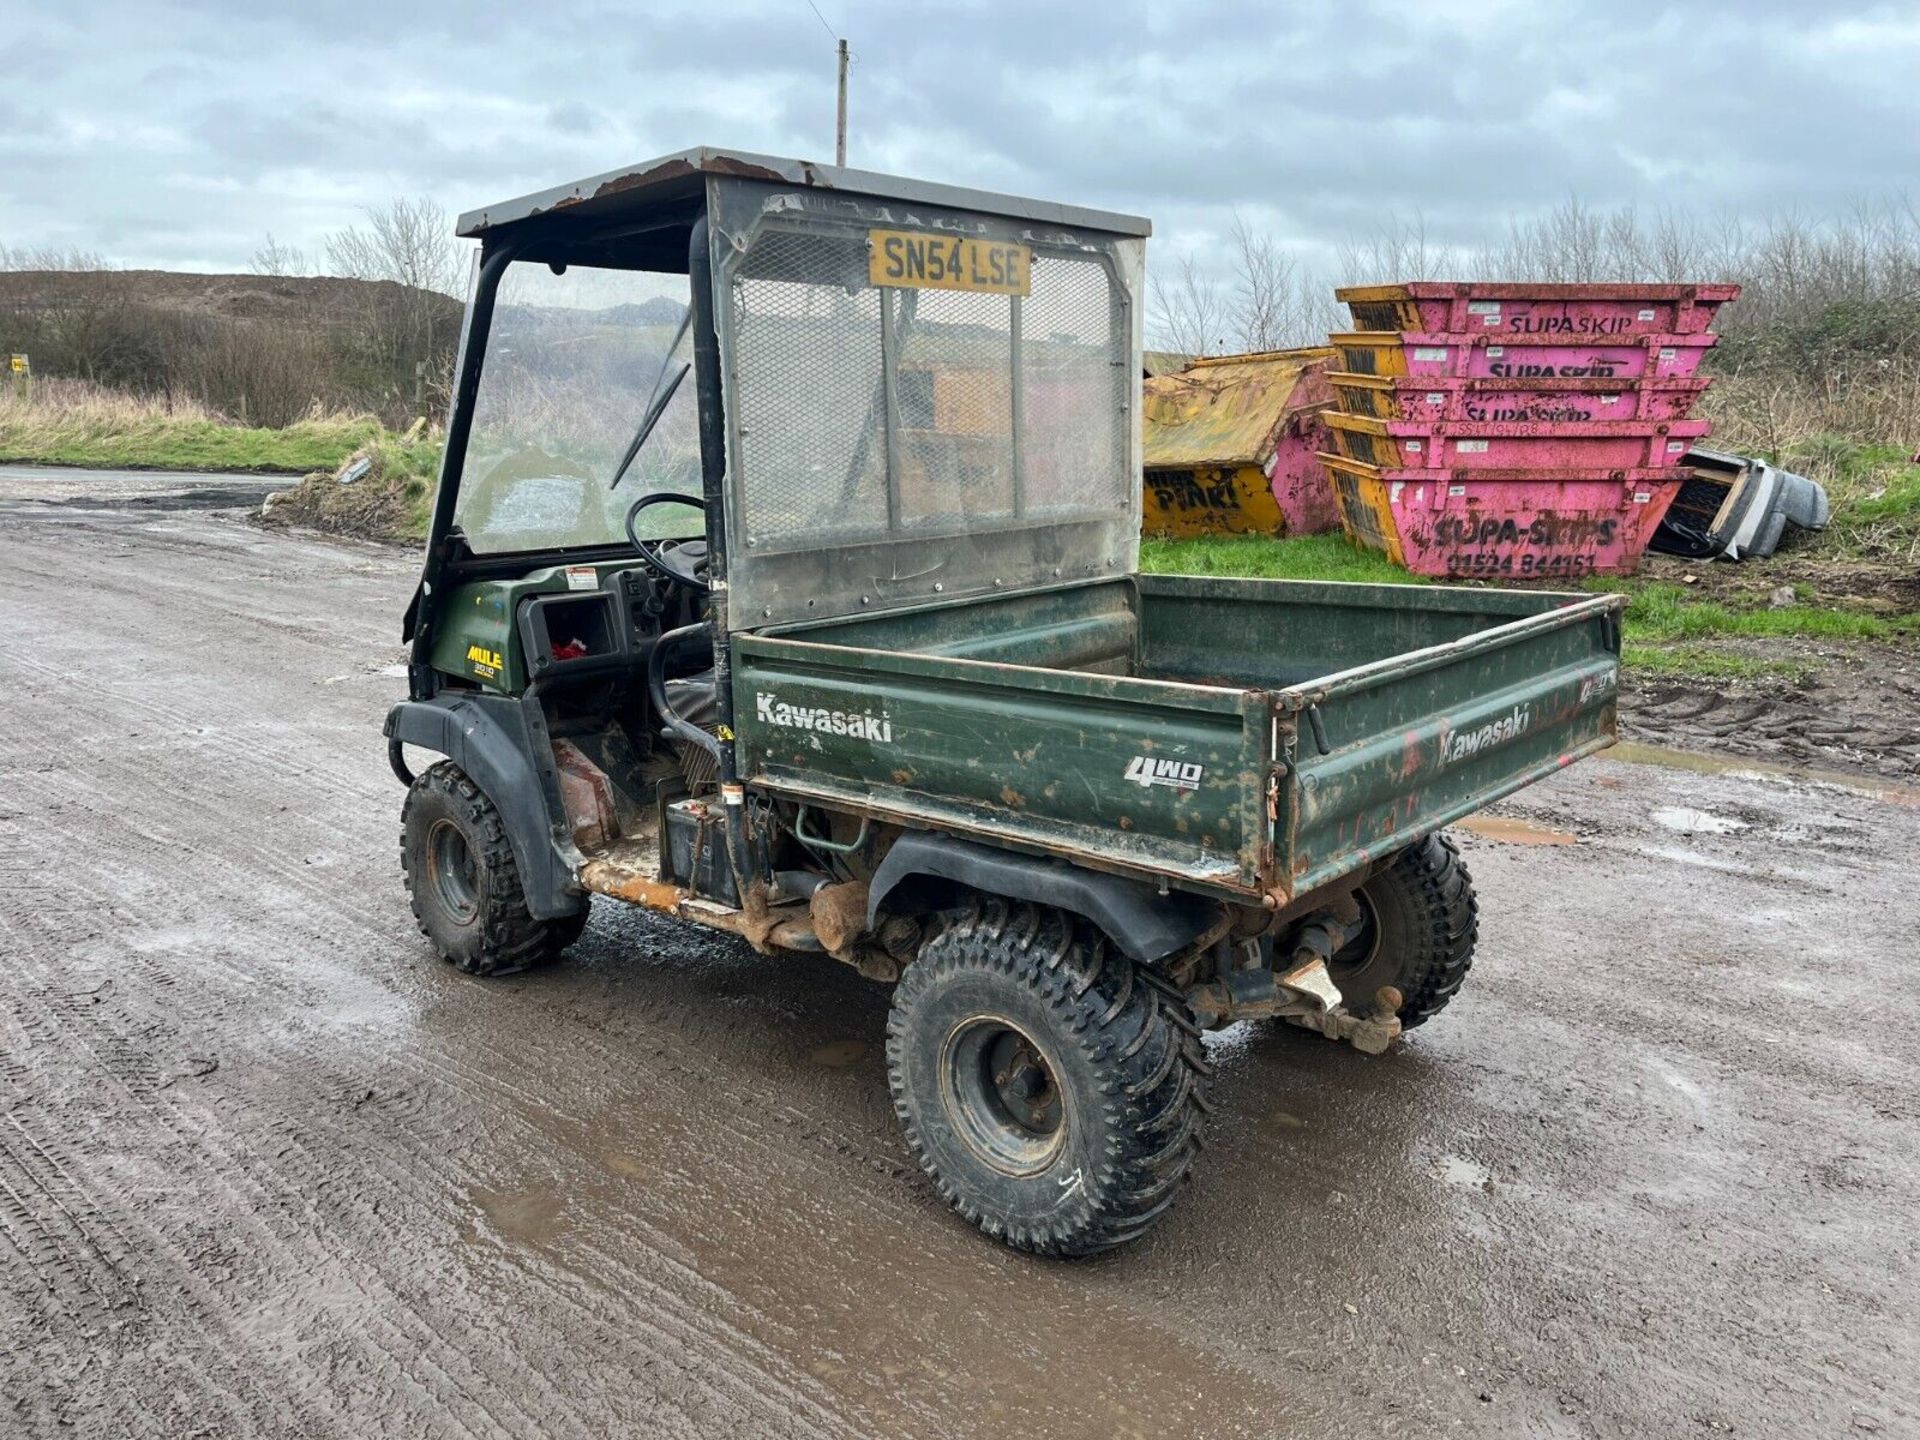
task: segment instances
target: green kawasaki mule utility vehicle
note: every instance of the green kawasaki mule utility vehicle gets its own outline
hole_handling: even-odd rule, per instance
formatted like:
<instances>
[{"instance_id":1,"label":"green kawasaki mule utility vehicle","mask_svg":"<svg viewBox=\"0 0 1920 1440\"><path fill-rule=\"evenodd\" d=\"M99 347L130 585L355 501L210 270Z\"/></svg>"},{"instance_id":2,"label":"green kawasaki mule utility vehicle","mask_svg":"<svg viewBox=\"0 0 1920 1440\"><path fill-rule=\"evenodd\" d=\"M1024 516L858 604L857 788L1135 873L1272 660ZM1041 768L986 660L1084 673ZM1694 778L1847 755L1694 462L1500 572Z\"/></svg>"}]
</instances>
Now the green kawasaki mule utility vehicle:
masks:
<instances>
[{"instance_id":1,"label":"green kawasaki mule utility vehicle","mask_svg":"<svg viewBox=\"0 0 1920 1440\"><path fill-rule=\"evenodd\" d=\"M1089 1253L1136 1237L1170 1204L1197 1148L1209 1074L1201 1032L1251 1017L1290 1020L1375 1051L1448 1004L1472 960L1477 912L1465 869L1440 827L1613 741L1619 631L1616 597L1139 575L1141 463L1138 411L1144 220L805 163L702 148L472 213L459 228L481 242L424 572L408 618L411 696L385 724L404 803L403 864L422 931L462 971L495 976L549 960L582 933L590 895L609 896L742 936L759 952L822 952L894 987L887 1036L888 1081L911 1148L944 1198L991 1235L1043 1254ZM403 745L446 757L415 777Z\"/></svg>"}]
</instances>

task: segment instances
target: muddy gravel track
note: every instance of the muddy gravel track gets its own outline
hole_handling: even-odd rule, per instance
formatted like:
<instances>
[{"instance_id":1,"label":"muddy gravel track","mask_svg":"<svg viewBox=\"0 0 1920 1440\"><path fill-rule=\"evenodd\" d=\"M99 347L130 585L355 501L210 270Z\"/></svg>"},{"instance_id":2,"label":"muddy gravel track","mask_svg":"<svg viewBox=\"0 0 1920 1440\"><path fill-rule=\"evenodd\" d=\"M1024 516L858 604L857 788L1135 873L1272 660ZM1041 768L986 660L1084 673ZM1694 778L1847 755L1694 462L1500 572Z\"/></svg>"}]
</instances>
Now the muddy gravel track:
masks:
<instances>
[{"instance_id":1,"label":"muddy gravel track","mask_svg":"<svg viewBox=\"0 0 1920 1440\"><path fill-rule=\"evenodd\" d=\"M1147 1241L1089 1264L1033 1261L991 1246L947 1213L910 1161L887 1102L880 1054L887 992L826 960L776 960L600 901L582 944L550 972L483 983L441 966L413 930L395 863L400 790L387 772L378 722L401 688L396 621L414 577L409 556L258 531L229 515L80 495L49 503L0 476L0 1435L206 1436L1634 1436L1920 1434L1920 1322L1914 1319L1920 1203L1918 793L1877 782L1595 760L1519 796L1463 842L1484 905L1480 960L1460 1001L1391 1056L1373 1060L1306 1034L1241 1027L1213 1039L1218 1113L1190 1193Z\"/></svg>"}]
</instances>

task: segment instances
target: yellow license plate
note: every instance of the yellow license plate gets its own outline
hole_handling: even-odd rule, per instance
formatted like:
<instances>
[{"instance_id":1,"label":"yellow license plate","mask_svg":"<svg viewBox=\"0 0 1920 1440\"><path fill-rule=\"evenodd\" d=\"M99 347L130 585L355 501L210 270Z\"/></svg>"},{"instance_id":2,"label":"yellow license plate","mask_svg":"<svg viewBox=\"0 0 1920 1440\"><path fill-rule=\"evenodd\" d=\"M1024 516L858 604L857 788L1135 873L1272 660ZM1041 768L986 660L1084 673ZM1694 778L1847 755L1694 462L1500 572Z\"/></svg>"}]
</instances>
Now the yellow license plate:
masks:
<instances>
[{"instance_id":1,"label":"yellow license plate","mask_svg":"<svg viewBox=\"0 0 1920 1440\"><path fill-rule=\"evenodd\" d=\"M1026 245L928 233L874 229L869 231L869 281L877 286L941 289L1026 296L1030 290L1031 251Z\"/></svg>"}]
</instances>

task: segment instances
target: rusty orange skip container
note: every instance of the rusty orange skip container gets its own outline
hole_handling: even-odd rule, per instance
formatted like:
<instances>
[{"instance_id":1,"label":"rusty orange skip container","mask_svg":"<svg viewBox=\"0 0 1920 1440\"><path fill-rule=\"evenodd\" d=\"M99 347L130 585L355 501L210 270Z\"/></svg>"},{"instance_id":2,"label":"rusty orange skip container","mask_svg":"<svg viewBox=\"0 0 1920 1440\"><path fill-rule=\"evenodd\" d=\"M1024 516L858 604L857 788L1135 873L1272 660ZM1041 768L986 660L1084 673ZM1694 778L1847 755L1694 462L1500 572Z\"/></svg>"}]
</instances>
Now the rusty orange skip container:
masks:
<instances>
[{"instance_id":1,"label":"rusty orange skip container","mask_svg":"<svg viewBox=\"0 0 1920 1440\"><path fill-rule=\"evenodd\" d=\"M1321 420L1333 401L1326 379L1333 351L1320 347L1196 359L1181 371L1147 379L1143 387L1144 494L1143 532L1176 537L1248 533L1299 535L1340 529L1340 514L1317 454L1332 444Z\"/></svg>"}]
</instances>

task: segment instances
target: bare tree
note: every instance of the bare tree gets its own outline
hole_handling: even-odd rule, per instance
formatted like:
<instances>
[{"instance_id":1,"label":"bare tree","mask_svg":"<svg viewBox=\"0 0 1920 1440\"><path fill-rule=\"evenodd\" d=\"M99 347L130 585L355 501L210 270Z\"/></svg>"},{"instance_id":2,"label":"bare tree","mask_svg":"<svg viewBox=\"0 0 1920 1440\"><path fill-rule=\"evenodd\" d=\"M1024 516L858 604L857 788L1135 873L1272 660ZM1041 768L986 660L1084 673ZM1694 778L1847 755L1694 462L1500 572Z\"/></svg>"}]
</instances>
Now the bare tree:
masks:
<instances>
[{"instance_id":1,"label":"bare tree","mask_svg":"<svg viewBox=\"0 0 1920 1440\"><path fill-rule=\"evenodd\" d=\"M44 373L65 375L105 384L139 386L157 366L157 331L144 309L134 302L132 288L96 258L79 252L13 252L11 259L30 262L7 287L0 305L0 335L5 349L29 352Z\"/></svg>"},{"instance_id":2,"label":"bare tree","mask_svg":"<svg viewBox=\"0 0 1920 1440\"><path fill-rule=\"evenodd\" d=\"M1154 277L1150 284L1150 310L1154 332L1165 347L1189 355L1221 354L1228 348L1229 304L1218 281L1201 271L1191 254L1175 259L1171 282Z\"/></svg>"},{"instance_id":3,"label":"bare tree","mask_svg":"<svg viewBox=\"0 0 1920 1440\"><path fill-rule=\"evenodd\" d=\"M264 245L255 251L251 259L253 273L270 276L298 276L310 273L305 253L296 247L282 245L269 230Z\"/></svg>"},{"instance_id":4,"label":"bare tree","mask_svg":"<svg viewBox=\"0 0 1920 1440\"><path fill-rule=\"evenodd\" d=\"M451 295L459 290L460 254L447 214L430 197L400 197L383 206L366 210L366 226L351 226L332 235L325 242L330 273L350 278L392 281L409 287Z\"/></svg>"},{"instance_id":5,"label":"bare tree","mask_svg":"<svg viewBox=\"0 0 1920 1440\"><path fill-rule=\"evenodd\" d=\"M1687 281L1702 275L1716 275L1726 272L1714 255L1717 247L1711 233L1704 231L1694 215L1668 208L1656 214L1652 233L1643 249L1648 278L1674 283Z\"/></svg>"},{"instance_id":6,"label":"bare tree","mask_svg":"<svg viewBox=\"0 0 1920 1440\"><path fill-rule=\"evenodd\" d=\"M1231 310L1240 346L1249 352L1280 349L1296 337L1298 316L1295 261L1283 254L1269 231L1256 230L1237 209L1230 233L1236 272Z\"/></svg>"},{"instance_id":7,"label":"bare tree","mask_svg":"<svg viewBox=\"0 0 1920 1440\"><path fill-rule=\"evenodd\" d=\"M1410 219L1392 215L1382 228L1364 237L1351 237L1339 246L1339 267L1345 284L1376 284L1439 278L1438 272L1450 267L1453 256L1430 240L1424 215L1417 210Z\"/></svg>"},{"instance_id":8,"label":"bare tree","mask_svg":"<svg viewBox=\"0 0 1920 1440\"><path fill-rule=\"evenodd\" d=\"M1296 346L1322 344L1330 330L1339 328L1341 319L1329 279L1302 268L1280 240L1236 210L1228 238L1228 274L1223 278L1207 274L1192 255L1174 259L1171 280L1154 277L1151 288L1150 327L1158 342L1171 349L1196 355L1271 351Z\"/></svg>"},{"instance_id":9,"label":"bare tree","mask_svg":"<svg viewBox=\"0 0 1920 1440\"><path fill-rule=\"evenodd\" d=\"M75 247L64 248L53 245L11 248L0 243L0 271L18 272L33 271L92 273L111 270L115 267L100 253Z\"/></svg>"},{"instance_id":10,"label":"bare tree","mask_svg":"<svg viewBox=\"0 0 1920 1440\"><path fill-rule=\"evenodd\" d=\"M211 324L175 360L174 371L184 390L244 424L279 427L292 424L323 398L320 383L327 372L325 341L305 326L243 320Z\"/></svg>"},{"instance_id":11,"label":"bare tree","mask_svg":"<svg viewBox=\"0 0 1920 1440\"><path fill-rule=\"evenodd\" d=\"M328 237L325 246L328 268L332 274L372 282L389 282L392 288L367 289L360 299L360 312L356 319L363 347L381 369L394 376L409 375L417 361L432 363L451 338L446 298L459 290L463 252L441 207L428 197L401 198L367 211L365 226L351 226Z\"/></svg>"}]
</instances>

